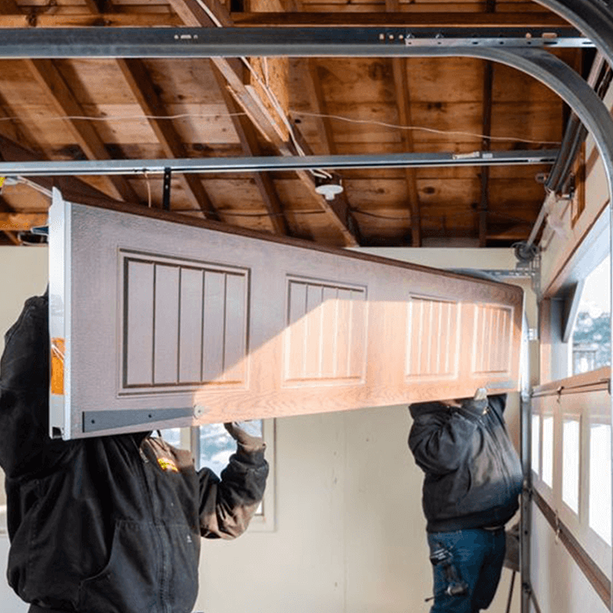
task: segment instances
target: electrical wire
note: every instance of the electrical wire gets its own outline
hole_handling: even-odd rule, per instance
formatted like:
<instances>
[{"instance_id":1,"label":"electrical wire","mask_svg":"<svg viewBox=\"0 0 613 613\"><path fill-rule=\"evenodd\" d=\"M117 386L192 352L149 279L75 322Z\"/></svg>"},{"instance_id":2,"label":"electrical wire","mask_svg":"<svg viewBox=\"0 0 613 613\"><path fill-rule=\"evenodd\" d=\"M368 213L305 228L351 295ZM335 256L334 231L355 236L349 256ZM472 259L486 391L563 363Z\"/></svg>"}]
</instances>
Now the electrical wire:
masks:
<instances>
[{"instance_id":1,"label":"electrical wire","mask_svg":"<svg viewBox=\"0 0 613 613\"><path fill-rule=\"evenodd\" d=\"M445 130L416 125L407 126L372 120L362 120L336 115L298 111L289 108L290 114L331 119L365 125L376 125L393 129L423 131L445 135L458 135L493 141L522 142L544 145L560 145L560 141L550 141L531 139L518 136L493 136L465 131ZM71 115L56 117L40 118L38 122L64 121L68 120L89 121L97 121L152 120L171 120L187 118L230 118L238 116L248 116L244 111L235 113L185 113L169 115L109 115L102 117ZM7 121L23 122L20 117L0 117L0 122Z\"/></svg>"},{"instance_id":2,"label":"electrical wire","mask_svg":"<svg viewBox=\"0 0 613 613\"><path fill-rule=\"evenodd\" d=\"M452 134L472 137L485 140L498 141L524 142L534 144L560 145L560 141L547 141L531 139L521 137L503 136L493 136L465 131L449 130L445 130L414 125L406 126L373 120L362 120L336 115L300 111L295 114L306 116L321 118L333 119L350 123L373 125L395 129L406 130L424 131L437 134Z\"/></svg>"}]
</instances>

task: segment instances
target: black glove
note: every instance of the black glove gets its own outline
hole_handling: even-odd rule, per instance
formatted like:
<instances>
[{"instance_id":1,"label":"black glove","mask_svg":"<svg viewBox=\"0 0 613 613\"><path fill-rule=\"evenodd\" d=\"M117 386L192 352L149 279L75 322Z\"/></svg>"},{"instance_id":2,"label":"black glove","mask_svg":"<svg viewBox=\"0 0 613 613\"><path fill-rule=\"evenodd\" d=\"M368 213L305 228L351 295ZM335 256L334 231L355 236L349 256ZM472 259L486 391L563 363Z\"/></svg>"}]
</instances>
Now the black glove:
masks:
<instances>
[{"instance_id":1,"label":"black glove","mask_svg":"<svg viewBox=\"0 0 613 613\"><path fill-rule=\"evenodd\" d=\"M247 452L263 451L266 446L262 438L248 434L243 428L241 428L238 422L229 422L224 424L224 426L228 432L237 443L240 448Z\"/></svg>"}]
</instances>

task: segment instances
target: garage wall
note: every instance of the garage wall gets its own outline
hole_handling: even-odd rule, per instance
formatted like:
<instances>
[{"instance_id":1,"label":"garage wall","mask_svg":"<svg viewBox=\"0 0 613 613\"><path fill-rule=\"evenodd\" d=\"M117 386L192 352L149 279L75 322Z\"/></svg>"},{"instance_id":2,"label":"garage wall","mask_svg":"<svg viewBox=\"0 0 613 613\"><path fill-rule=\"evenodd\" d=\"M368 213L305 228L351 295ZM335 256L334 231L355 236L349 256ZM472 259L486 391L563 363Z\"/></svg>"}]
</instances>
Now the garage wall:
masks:
<instances>
[{"instance_id":1,"label":"garage wall","mask_svg":"<svg viewBox=\"0 0 613 613\"><path fill-rule=\"evenodd\" d=\"M430 610L431 578L421 504L422 473L415 466L406 443L411 421L406 406L278 419L276 426L276 530L267 532L251 530L234 542L203 541L200 571L201 589L195 610L210 613L310 613L319 610L329 613L425 613ZM7 290L1 300L0 330L5 331L16 318L26 297L44 291L46 280L46 251L10 248L0 251L0 279ZM0 579L0 598L3 613L22 613L27 609L10 593L4 579ZM506 569L491 613L505 612L511 573ZM443 253L456 266L470 266L474 253L464 261L459 250L422 250ZM501 261L488 251L489 268L514 267L513 257L507 249ZM7 538L0 535L0 576L5 577ZM510 403L509 423L517 423L517 398ZM519 611L519 580L516 584L513 612ZM433 264L445 267L439 256Z\"/></svg>"}]
</instances>

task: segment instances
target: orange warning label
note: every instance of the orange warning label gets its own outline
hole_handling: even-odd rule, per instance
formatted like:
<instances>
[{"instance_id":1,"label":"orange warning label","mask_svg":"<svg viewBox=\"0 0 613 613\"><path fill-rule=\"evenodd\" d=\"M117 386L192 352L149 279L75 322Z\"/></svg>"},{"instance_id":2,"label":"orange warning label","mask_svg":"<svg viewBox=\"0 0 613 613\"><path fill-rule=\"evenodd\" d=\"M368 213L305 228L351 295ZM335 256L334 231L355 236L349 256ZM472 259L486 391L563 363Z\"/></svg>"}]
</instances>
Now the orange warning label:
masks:
<instances>
[{"instance_id":1,"label":"orange warning label","mask_svg":"<svg viewBox=\"0 0 613 613\"><path fill-rule=\"evenodd\" d=\"M61 338L51 338L51 394L62 395L64 394L64 370L65 348L65 340Z\"/></svg>"}]
</instances>

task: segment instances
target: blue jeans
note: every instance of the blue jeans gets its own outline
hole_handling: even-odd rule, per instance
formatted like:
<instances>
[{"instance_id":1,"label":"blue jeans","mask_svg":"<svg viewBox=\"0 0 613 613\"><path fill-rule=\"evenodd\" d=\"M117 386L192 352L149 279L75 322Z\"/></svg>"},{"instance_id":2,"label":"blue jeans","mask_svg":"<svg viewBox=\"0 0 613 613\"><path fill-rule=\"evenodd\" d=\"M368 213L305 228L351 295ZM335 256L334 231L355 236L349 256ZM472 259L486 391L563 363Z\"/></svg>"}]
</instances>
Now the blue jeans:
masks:
<instances>
[{"instance_id":1,"label":"blue jeans","mask_svg":"<svg viewBox=\"0 0 613 613\"><path fill-rule=\"evenodd\" d=\"M434 604L429 613L478 613L490 605L494 597L500 578L505 555L505 533L503 528L495 531L480 529L469 529L450 532L427 533L430 550L430 559L433 565L434 587Z\"/></svg>"}]
</instances>

